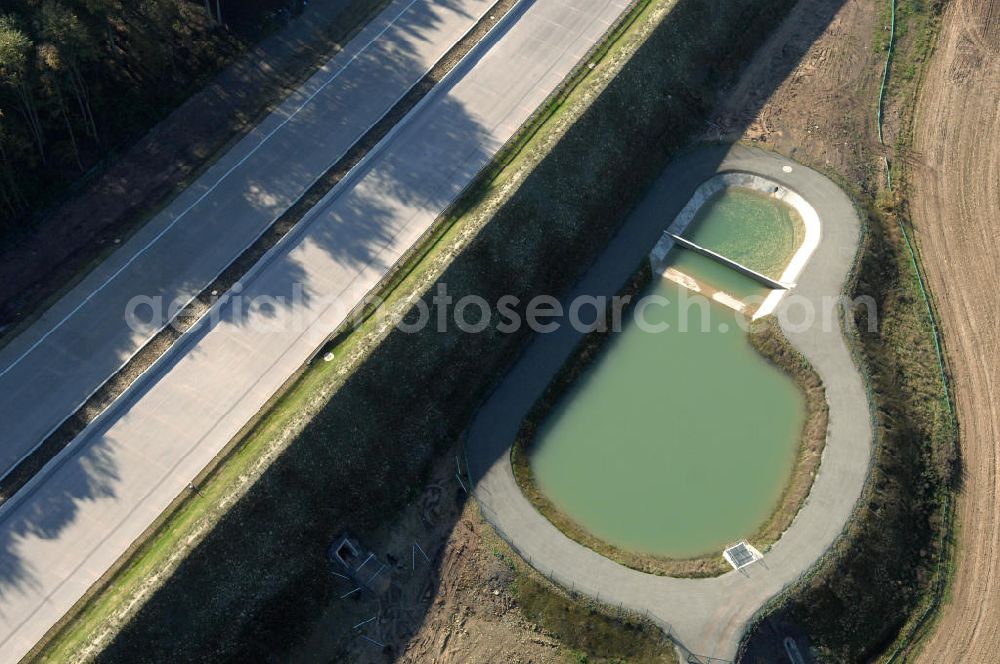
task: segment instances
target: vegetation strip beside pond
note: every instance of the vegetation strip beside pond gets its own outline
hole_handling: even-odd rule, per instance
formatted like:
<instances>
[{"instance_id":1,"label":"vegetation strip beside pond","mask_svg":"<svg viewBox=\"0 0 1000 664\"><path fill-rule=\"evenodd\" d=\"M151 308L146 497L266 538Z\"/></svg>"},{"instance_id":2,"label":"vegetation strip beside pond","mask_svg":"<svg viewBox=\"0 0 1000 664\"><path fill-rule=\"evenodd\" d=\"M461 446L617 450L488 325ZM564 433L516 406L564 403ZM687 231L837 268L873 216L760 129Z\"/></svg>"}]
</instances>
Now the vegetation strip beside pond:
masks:
<instances>
[{"instance_id":1,"label":"vegetation strip beside pond","mask_svg":"<svg viewBox=\"0 0 1000 664\"><path fill-rule=\"evenodd\" d=\"M867 306L849 312L859 333L853 348L864 368L876 426L875 454L865 490L841 537L803 578L764 606L748 630L741 650L753 656L758 640L770 640L773 629L764 625L765 617L780 624L791 622L808 633L811 642L828 661L867 661L876 659L892 641L906 633L906 625L919 617L933 587L937 559L948 540L939 541L954 480L953 430L939 396L941 387L922 307L895 224L884 212L872 206L866 209L869 228L850 295L874 297L878 322L870 329ZM742 661L762 661L749 656Z\"/></svg>"},{"instance_id":2,"label":"vegetation strip beside pond","mask_svg":"<svg viewBox=\"0 0 1000 664\"><path fill-rule=\"evenodd\" d=\"M678 559L627 550L596 537L552 502L537 485L529 460L540 427L559 402L604 349L612 334L610 320L611 312L607 312L606 331L592 331L585 336L526 417L511 448L511 461L514 475L523 493L538 510L568 537L610 559L641 572L678 577L703 577L716 576L730 570L720 550L695 558ZM828 408L821 380L808 362L787 340L773 316L753 322L749 332L750 341L756 351L791 377L805 396L806 412L791 474L771 515L748 540L759 549L765 550L778 539L791 523L808 494L820 462L827 432ZM651 282L653 274L645 261L618 295L637 298Z\"/></svg>"}]
</instances>

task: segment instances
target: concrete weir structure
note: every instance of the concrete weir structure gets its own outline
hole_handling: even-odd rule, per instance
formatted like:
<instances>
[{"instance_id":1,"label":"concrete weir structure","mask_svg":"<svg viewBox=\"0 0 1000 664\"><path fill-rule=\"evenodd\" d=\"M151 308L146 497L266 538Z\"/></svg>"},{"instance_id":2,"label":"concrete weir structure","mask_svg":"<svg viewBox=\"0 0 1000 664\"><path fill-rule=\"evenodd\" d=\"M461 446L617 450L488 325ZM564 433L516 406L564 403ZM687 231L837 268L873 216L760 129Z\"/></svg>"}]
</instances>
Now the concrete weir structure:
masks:
<instances>
[{"instance_id":1,"label":"concrete weir structure","mask_svg":"<svg viewBox=\"0 0 1000 664\"><path fill-rule=\"evenodd\" d=\"M803 197L787 186L755 173L735 171L716 174L700 185L657 242L649 256L654 273L659 274L664 271L669 253L676 243L717 260L773 289L755 313L754 319L773 313L785 291L790 290L820 242L821 228L819 217L814 207ZM775 280L683 238L683 234L695 218L702 207L715 195L728 188L746 189L766 195L787 205L798 213L805 227L805 237L789 261L779 279Z\"/></svg>"},{"instance_id":2,"label":"concrete weir structure","mask_svg":"<svg viewBox=\"0 0 1000 664\"><path fill-rule=\"evenodd\" d=\"M809 495L790 527L763 555L763 563L711 578L674 578L647 574L617 564L567 537L535 509L517 486L508 454L523 419L584 335L569 325L536 337L480 410L469 429L466 444L467 465L483 515L526 561L556 582L611 605L627 608L649 616L667 631L689 661L732 661L749 622L767 601L798 580L830 549L851 517L866 480L871 459L873 431L866 391L837 313L842 292L853 267L862 229L852 202L830 179L775 154L739 146L712 146L692 151L671 163L565 300L587 295L609 295L619 292L639 263L662 236L664 219L676 218L697 190L714 176L734 172L754 173L810 202L823 226L809 257L809 268L796 276L795 297L780 298L774 309L786 337L810 362L824 382L829 408L827 444ZM804 325L799 309L813 309Z\"/></svg>"},{"instance_id":3,"label":"concrete weir structure","mask_svg":"<svg viewBox=\"0 0 1000 664\"><path fill-rule=\"evenodd\" d=\"M711 250L706 248L686 239L679 235L671 233L666 233L674 242L682 247L695 251L712 259L722 263L743 274L773 289L787 290L791 285L780 282Z\"/></svg>"}]
</instances>

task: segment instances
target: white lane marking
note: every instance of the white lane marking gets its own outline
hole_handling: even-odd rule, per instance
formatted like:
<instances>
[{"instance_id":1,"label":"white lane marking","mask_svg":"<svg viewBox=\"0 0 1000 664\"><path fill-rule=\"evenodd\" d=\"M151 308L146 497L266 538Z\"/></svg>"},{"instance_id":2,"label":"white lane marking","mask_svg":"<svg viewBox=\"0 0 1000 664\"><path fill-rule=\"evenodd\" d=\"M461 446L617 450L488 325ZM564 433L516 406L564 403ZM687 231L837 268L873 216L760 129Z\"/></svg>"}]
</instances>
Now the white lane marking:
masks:
<instances>
[{"instance_id":1,"label":"white lane marking","mask_svg":"<svg viewBox=\"0 0 1000 664\"><path fill-rule=\"evenodd\" d=\"M59 329L94 297L104 289L178 223L191 210L200 203L210 194L232 173L251 157L276 133L295 117L321 92L336 79L391 28L406 13L421 0L411 0L392 20L358 51L334 74L315 91L306 98L298 108L264 137L251 151L228 170L207 190L137 252L120 268L89 294L71 311L0 372L0 378L5 375L42 344L50 336Z\"/></svg>"}]
</instances>

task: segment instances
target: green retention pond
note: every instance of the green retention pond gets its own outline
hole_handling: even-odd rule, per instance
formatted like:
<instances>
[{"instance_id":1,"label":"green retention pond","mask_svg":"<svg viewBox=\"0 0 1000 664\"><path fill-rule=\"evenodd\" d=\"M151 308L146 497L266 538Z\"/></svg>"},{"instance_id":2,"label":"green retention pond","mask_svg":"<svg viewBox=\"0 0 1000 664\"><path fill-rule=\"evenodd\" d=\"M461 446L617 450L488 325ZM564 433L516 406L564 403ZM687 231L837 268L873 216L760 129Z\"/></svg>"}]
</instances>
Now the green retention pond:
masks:
<instances>
[{"instance_id":1,"label":"green retention pond","mask_svg":"<svg viewBox=\"0 0 1000 664\"><path fill-rule=\"evenodd\" d=\"M648 306L635 306L620 333L615 334L542 422L530 446L529 461L536 486L556 508L594 536L621 549L670 558L691 558L718 551L731 542L754 535L774 511L792 471L805 417L805 397L790 377L759 355L749 341L745 316L657 275L641 296L663 298ZM778 276L802 239L802 223L789 207L764 195L737 189L715 195L693 220L687 238L757 270ZM701 283L742 299L762 296L770 291L752 279L706 256L675 246L665 263Z\"/></svg>"},{"instance_id":2,"label":"green retention pond","mask_svg":"<svg viewBox=\"0 0 1000 664\"><path fill-rule=\"evenodd\" d=\"M793 380L754 351L735 311L703 298L685 308L686 290L671 282L659 279L643 294L665 297L671 304L646 307L644 320L654 325L664 323L670 326L663 332L643 331L632 317L561 399L540 428L531 449L530 462L536 484L554 505L596 537L627 550L681 559L715 551L733 541L753 534L771 514L789 478L804 418L804 398Z\"/></svg>"},{"instance_id":3,"label":"green retention pond","mask_svg":"<svg viewBox=\"0 0 1000 664\"><path fill-rule=\"evenodd\" d=\"M805 237L805 226L799 214L790 206L775 200L764 193L740 187L726 187L707 200L699 209L691 223L682 235L686 239L769 277L779 280L785 267Z\"/></svg>"}]
</instances>

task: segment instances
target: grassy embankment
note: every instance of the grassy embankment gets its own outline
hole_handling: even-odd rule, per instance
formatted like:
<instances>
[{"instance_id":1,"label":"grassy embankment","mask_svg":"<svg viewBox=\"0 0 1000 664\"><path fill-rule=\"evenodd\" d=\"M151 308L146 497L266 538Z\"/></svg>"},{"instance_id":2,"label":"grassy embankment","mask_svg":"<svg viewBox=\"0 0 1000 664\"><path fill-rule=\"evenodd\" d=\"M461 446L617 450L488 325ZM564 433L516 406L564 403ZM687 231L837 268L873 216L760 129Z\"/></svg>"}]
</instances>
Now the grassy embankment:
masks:
<instances>
[{"instance_id":1,"label":"grassy embankment","mask_svg":"<svg viewBox=\"0 0 1000 664\"><path fill-rule=\"evenodd\" d=\"M487 527L484 542L498 558L509 566L514 575L511 591L518 598L518 606L524 616L555 637L563 644L574 650L574 662L632 662L646 664L675 664L678 660L672 643L660 627L640 615L598 603L589 598L570 592L554 584L525 563L495 532Z\"/></svg>"},{"instance_id":2,"label":"grassy embankment","mask_svg":"<svg viewBox=\"0 0 1000 664\"><path fill-rule=\"evenodd\" d=\"M877 660L894 661L912 645L925 628L945 588L950 571L951 506L957 481L956 429L947 389L947 379L936 347L937 337L922 290L918 261L912 259L903 229L909 226L906 198L906 160L896 158L891 165L895 190L880 188L878 175L863 183L843 183L859 202L867 222L865 242L849 294L874 298L878 318L870 332L865 308L854 311L858 332L854 348L865 367L877 425L875 453L869 481L853 520L828 555L797 585L763 612L804 629L823 661L847 662ZM896 154L904 154L909 143L916 92L934 41L941 4L905 0L897 10L897 40L887 88L886 116L894 120ZM748 643L769 638L769 627L751 630ZM886 49L888 34L877 27L876 47ZM878 154L869 154L873 164L881 160Z\"/></svg>"},{"instance_id":3,"label":"grassy embankment","mask_svg":"<svg viewBox=\"0 0 1000 664\"><path fill-rule=\"evenodd\" d=\"M515 359L529 333L504 335L492 328L472 336L457 331L403 334L381 317L373 317L335 348L337 360L308 368L202 481L198 493L184 498L176 511L161 522L100 593L94 594L46 647L45 656L70 659L93 643L114 639L101 655L106 659L240 657L282 652L337 592L328 581L323 553L330 537L347 527L362 536L405 504L434 456L458 437L495 380ZM664 163L701 127L718 91L789 4L750 0L709 3L680 0L640 6L638 19L593 71L587 71L571 94L554 99L522 138L503 171L472 190L416 268L405 273L384 308L392 315L407 312L411 297L427 297L432 317L437 315L428 290L440 280L456 298L472 292L491 302L508 293L526 300L538 293L563 293L598 252Z\"/></svg>"},{"instance_id":4,"label":"grassy embankment","mask_svg":"<svg viewBox=\"0 0 1000 664\"><path fill-rule=\"evenodd\" d=\"M930 634L938 616L938 608L947 598L954 572L954 547L959 527L954 510L957 494L961 486L961 460L959 446L959 428L951 385L951 376L944 351L944 340L938 327L934 294L927 291L919 245L910 241L913 236L907 193L912 186L910 179L911 162L905 158L911 153L917 99L940 31L941 16L948 0L933 0L927 3L908 0L896 5L896 57L901 65L891 67L886 93L889 98L898 100L902 109L893 151L896 156L890 166L895 187L889 194L889 203L884 206L895 221L907 256L931 329L929 333L934 344L942 387L942 408L947 411L947 427L938 446L937 474L941 479L937 488L938 513L934 515L935 563L927 579L927 590L885 658L887 662L906 660L919 646L923 638Z\"/></svg>"},{"instance_id":5,"label":"grassy embankment","mask_svg":"<svg viewBox=\"0 0 1000 664\"><path fill-rule=\"evenodd\" d=\"M731 569L722 557L721 550L693 558L676 559L622 549L595 536L551 502L535 483L530 463L530 455L539 427L566 392L602 351L612 332L593 331L584 337L525 418L512 449L511 458L514 475L522 491L532 504L568 537L621 564L647 573L685 577L701 577L716 576ZM770 516L748 540L763 551L776 542L792 522L808 493L819 464L826 437L828 409L821 380L806 359L787 341L773 317L753 322L749 331L750 342L759 353L784 371L795 381L805 396L806 414L792 472ZM618 295L638 297L653 277L648 264L644 263ZM610 330L610 318L605 328Z\"/></svg>"}]
</instances>

